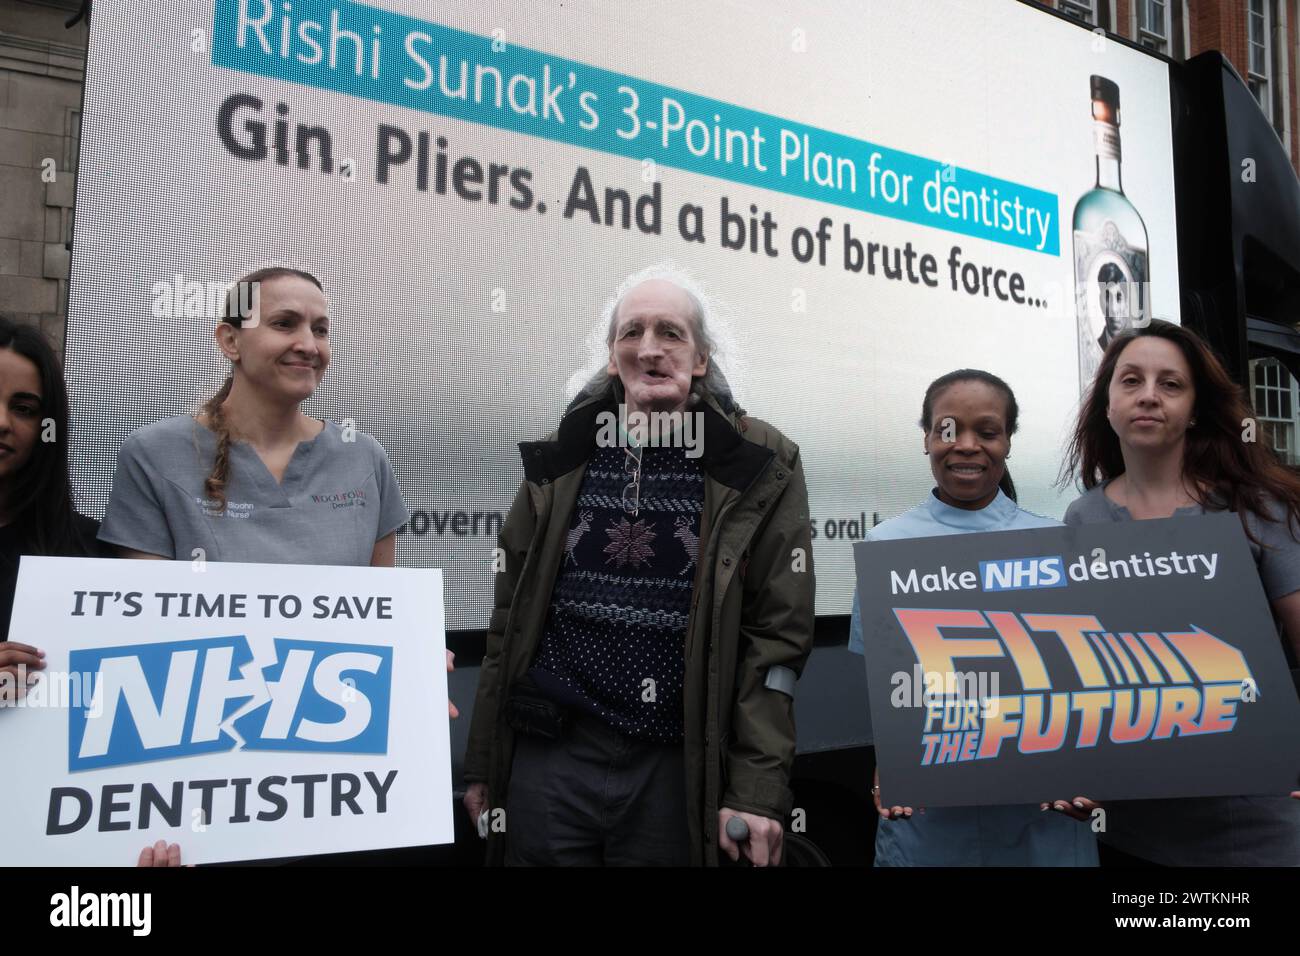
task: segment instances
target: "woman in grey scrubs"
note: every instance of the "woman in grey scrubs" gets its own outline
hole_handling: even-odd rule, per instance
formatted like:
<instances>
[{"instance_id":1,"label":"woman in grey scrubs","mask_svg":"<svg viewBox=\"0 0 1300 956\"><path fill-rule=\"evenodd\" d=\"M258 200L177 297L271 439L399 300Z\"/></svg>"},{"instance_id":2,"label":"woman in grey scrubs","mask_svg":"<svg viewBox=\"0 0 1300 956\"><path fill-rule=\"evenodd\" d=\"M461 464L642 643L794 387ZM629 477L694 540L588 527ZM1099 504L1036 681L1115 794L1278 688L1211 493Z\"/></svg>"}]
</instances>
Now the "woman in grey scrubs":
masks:
<instances>
[{"instance_id":1,"label":"woman in grey scrubs","mask_svg":"<svg viewBox=\"0 0 1300 956\"><path fill-rule=\"evenodd\" d=\"M221 388L196 417L178 416L141 428L128 437L119 453L112 494L98 537L129 558L394 567L396 532L409 516L384 448L370 436L306 416L299 407L318 387L330 360L328 302L319 281L309 273L287 268L267 268L246 275L232 286L214 337L233 370ZM141 855L141 866L179 863L179 849L161 842Z\"/></svg>"},{"instance_id":2,"label":"woman in grey scrubs","mask_svg":"<svg viewBox=\"0 0 1300 956\"><path fill-rule=\"evenodd\" d=\"M119 453L112 495L98 536L126 557L276 563L395 566L395 532L409 516L383 447L367 434L346 432L339 424L310 418L299 407L317 388L330 361L328 302L318 280L306 272L274 267L245 276L232 288L215 334L218 345L233 366L230 377L196 417L181 416L157 422L130 434Z\"/></svg>"},{"instance_id":3,"label":"woman in grey scrubs","mask_svg":"<svg viewBox=\"0 0 1300 956\"><path fill-rule=\"evenodd\" d=\"M1300 645L1300 478L1281 465L1263 443L1243 440L1242 426L1254 416L1244 396L1205 343L1190 330L1154 319L1147 327L1123 332L1109 346L1081 408L1063 471L1066 480L1077 471L1087 492L1071 504L1064 517L1068 525L1163 518L1229 509L1240 516L1266 593L1286 639L1282 644L1294 673ZM1300 866L1300 791L1287 796L1177 799L1114 802L1110 804L1103 842L1115 852L1104 864Z\"/></svg>"}]
</instances>

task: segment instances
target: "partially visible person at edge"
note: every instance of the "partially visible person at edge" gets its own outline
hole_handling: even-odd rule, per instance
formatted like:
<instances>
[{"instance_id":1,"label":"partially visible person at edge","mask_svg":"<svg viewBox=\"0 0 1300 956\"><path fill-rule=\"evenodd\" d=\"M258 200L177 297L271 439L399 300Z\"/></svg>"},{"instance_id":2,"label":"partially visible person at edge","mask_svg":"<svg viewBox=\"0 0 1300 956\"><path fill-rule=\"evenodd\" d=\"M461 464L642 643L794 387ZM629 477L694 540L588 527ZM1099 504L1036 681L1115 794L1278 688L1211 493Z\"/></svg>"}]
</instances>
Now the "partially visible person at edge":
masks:
<instances>
[{"instance_id":1,"label":"partially visible person at edge","mask_svg":"<svg viewBox=\"0 0 1300 956\"><path fill-rule=\"evenodd\" d=\"M866 537L871 541L1060 526L1060 522L1020 509L1006 462L1018 424L1019 407L1011 388L1000 378L982 370L964 369L943 375L928 386L923 400L920 424L935 486L920 506L876 526ZM1050 814L1046 804L931 808L915 811L909 806L881 806L879 770L871 787L876 808L881 818L876 832L875 865L883 866L1097 866L1095 835L1085 821L1096 804L1084 797L1053 801ZM855 592L848 649L863 654L862 617Z\"/></svg>"},{"instance_id":2,"label":"partially visible person at edge","mask_svg":"<svg viewBox=\"0 0 1300 956\"><path fill-rule=\"evenodd\" d=\"M45 666L44 652L29 642L37 635L10 634L10 622L21 555L104 557L111 553L96 540L98 523L78 513L74 508L68 471L69 404L60 362L53 348L39 331L0 315L0 706L12 706L25 697L28 685Z\"/></svg>"},{"instance_id":3,"label":"partially visible person at edge","mask_svg":"<svg viewBox=\"0 0 1300 956\"><path fill-rule=\"evenodd\" d=\"M521 443L525 477L499 537L507 566L499 575L465 761L466 810L476 823L485 809L506 808L504 832L488 828L488 862L516 865L717 865L721 852L763 866L781 863L784 819L792 809L789 775L795 751L794 686L813 644L814 588L807 493L798 448L772 426L746 415L736 402L715 358L708 301L687 276L665 265L629 277L606 308L608 363L571 403L557 430L542 441ZM676 426L667 442L637 428L637 413L666 413ZM609 422L622 408L631 431L610 442ZM744 819L749 837L738 845L725 831L731 817ZM703 444L690 450L686 415Z\"/></svg>"},{"instance_id":4,"label":"partially visible person at edge","mask_svg":"<svg viewBox=\"0 0 1300 956\"><path fill-rule=\"evenodd\" d=\"M1153 319L1146 327L1120 332L1108 347L1080 411L1061 476L1062 485L1077 474L1086 492L1068 507L1064 520L1070 525L1165 518L1228 510L1239 515L1293 675L1300 645L1300 478L1279 463L1263 443L1243 441L1242 422L1254 417L1244 395L1200 336L1178 325ZM1107 803L1107 828L1101 835L1107 864L1300 866L1300 790L1287 795L1116 801Z\"/></svg>"},{"instance_id":5,"label":"partially visible person at edge","mask_svg":"<svg viewBox=\"0 0 1300 956\"><path fill-rule=\"evenodd\" d=\"M364 432L347 441L338 423L311 418L299 408L317 389L331 360L329 304L318 278L298 269L271 266L244 276L231 286L214 334L218 347L231 364L231 375L196 416L177 416L140 428L127 438L119 453L111 497L98 537L127 558L189 560L197 549L210 561L394 567L396 531L409 517L393 471L381 445ZM312 498L320 488L358 489L369 506L339 509ZM179 862L179 848L161 843L141 853L141 866Z\"/></svg>"}]
</instances>

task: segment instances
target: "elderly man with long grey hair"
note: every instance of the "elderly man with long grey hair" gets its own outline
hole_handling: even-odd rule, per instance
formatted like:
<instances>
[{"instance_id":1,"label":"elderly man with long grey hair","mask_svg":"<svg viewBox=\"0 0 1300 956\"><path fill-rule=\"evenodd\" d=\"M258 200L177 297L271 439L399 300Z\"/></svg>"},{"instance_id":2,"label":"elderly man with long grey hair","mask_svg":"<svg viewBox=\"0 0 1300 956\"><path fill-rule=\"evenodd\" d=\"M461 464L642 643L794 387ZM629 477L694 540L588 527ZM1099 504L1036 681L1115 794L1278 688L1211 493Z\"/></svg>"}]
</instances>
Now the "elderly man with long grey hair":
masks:
<instances>
[{"instance_id":1,"label":"elderly man with long grey hair","mask_svg":"<svg viewBox=\"0 0 1300 956\"><path fill-rule=\"evenodd\" d=\"M784 819L792 809L789 776L795 748L793 688L813 643L814 587L807 493L797 445L738 406L716 357L708 297L689 276L667 263L634 275L624 282L607 308L606 365L579 391L555 432L542 441L521 443L525 478L500 534L503 554L465 762L466 808L473 820L488 820L488 862L521 865L707 865L743 854L757 866L781 863ZM656 434L636 425L657 419L673 425ZM687 429L695 429L697 454L688 454Z\"/></svg>"}]
</instances>

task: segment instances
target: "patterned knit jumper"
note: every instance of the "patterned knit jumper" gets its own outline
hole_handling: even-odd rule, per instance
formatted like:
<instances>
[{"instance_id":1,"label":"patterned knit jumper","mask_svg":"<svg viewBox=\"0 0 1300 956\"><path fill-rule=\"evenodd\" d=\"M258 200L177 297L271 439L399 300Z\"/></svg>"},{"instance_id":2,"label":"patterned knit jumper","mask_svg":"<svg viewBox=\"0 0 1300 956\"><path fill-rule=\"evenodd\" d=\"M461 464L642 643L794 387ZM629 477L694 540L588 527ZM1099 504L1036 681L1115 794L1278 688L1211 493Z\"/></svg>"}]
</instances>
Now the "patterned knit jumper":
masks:
<instances>
[{"instance_id":1,"label":"patterned knit jumper","mask_svg":"<svg viewBox=\"0 0 1300 956\"><path fill-rule=\"evenodd\" d=\"M599 447L589 462L573 512L564 558L554 586L548 617L532 673L539 686L560 703L595 716L632 737L663 744L680 743L683 731L684 643L695 576L699 530L704 501L704 474L699 459L687 458L683 448L649 447L642 450L639 508L634 516L623 508L623 489L633 478L626 468L627 450Z\"/></svg>"}]
</instances>

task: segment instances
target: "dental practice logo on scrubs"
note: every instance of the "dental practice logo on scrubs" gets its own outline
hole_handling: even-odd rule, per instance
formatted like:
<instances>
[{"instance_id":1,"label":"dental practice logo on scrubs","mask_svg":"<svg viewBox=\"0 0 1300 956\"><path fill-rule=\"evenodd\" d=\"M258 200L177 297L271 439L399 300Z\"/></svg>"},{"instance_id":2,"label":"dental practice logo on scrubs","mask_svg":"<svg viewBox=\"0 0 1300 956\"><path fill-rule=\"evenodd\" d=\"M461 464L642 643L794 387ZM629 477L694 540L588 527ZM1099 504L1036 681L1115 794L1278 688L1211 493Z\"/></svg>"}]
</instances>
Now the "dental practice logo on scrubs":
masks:
<instances>
[{"instance_id":1,"label":"dental practice logo on scrubs","mask_svg":"<svg viewBox=\"0 0 1300 956\"><path fill-rule=\"evenodd\" d=\"M276 661L259 667L244 635L165 643L75 650L71 652L71 669L94 676L87 705L69 710L69 771L77 771L232 750L342 752L353 754L387 753L392 664L392 647L275 639Z\"/></svg>"},{"instance_id":2,"label":"dental practice logo on scrubs","mask_svg":"<svg viewBox=\"0 0 1300 956\"><path fill-rule=\"evenodd\" d=\"M329 504L333 509L358 506L364 507L367 503L365 488L356 488L325 494L314 494L310 496L313 503L320 504Z\"/></svg>"}]
</instances>

